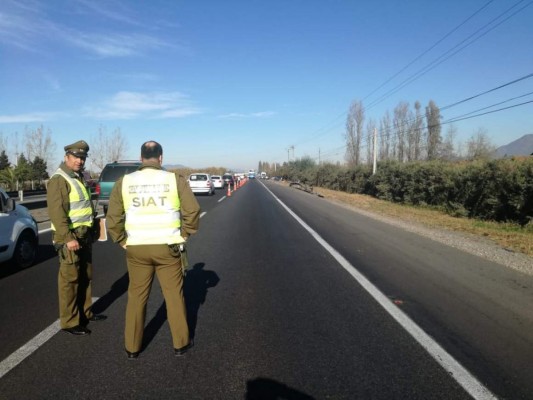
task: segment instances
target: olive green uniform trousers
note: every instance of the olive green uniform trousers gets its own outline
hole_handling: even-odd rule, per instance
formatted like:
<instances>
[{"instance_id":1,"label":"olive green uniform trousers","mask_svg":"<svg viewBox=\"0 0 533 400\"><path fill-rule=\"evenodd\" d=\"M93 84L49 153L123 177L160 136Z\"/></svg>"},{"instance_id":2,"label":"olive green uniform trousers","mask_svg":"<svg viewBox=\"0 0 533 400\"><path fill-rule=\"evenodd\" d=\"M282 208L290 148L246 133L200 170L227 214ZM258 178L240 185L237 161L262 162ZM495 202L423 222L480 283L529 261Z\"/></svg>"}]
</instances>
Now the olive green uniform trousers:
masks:
<instances>
[{"instance_id":1,"label":"olive green uniform trousers","mask_svg":"<svg viewBox=\"0 0 533 400\"><path fill-rule=\"evenodd\" d=\"M165 243L155 245L135 245L127 246L126 252L129 277L128 298L126 311L125 332L125 349L130 352L137 352L141 350L146 314L146 307L153 281L154 274L156 275L160 284L166 304L167 317L173 341L174 348L181 348L189 344L189 332L186 317L186 311L183 293L183 280L184 280L179 252L175 254Z\"/></svg>"},{"instance_id":2,"label":"olive green uniform trousers","mask_svg":"<svg viewBox=\"0 0 533 400\"><path fill-rule=\"evenodd\" d=\"M91 309L92 303L92 245L88 243L76 252L67 250L65 246L58 250L59 259L60 263L58 277L59 310L60 317L60 327L64 329L87 324L89 318L93 316Z\"/></svg>"}]
</instances>

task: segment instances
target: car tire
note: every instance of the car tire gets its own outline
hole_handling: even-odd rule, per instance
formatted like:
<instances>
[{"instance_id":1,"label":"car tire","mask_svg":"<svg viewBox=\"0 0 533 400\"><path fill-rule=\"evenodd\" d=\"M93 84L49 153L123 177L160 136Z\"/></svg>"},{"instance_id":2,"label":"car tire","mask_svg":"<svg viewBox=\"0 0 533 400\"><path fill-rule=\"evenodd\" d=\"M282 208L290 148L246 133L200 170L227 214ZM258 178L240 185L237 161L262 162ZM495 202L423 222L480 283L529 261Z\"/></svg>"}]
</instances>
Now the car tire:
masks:
<instances>
[{"instance_id":1,"label":"car tire","mask_svg":"<svg viewBox=\"0 0 533 400\"><path fill-rule=\"evenodd\" d=\"M31 266L35 261L37 253L37 241L34 235L31 231L24 231L20 236L15 247L13 256L13 260L16 266L21 269L27 268Z\"/></svg>"}]
</instances>

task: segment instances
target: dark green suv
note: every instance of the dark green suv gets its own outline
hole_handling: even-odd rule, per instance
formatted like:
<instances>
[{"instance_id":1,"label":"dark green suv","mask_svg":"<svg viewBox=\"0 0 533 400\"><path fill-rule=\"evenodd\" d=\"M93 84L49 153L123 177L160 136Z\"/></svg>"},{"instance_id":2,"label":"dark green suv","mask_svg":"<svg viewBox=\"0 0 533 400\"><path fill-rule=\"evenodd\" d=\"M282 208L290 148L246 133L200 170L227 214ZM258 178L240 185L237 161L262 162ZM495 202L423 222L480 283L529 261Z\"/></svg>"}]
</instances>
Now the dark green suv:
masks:
<instances>
[{"instance_id":1,"label":"dark green suv","mask_svg":"<svg viewBox=\"0 0 533 400\"><path fill-rule=\"evenodd\" d=\"M101 173L95 189L97 196L96 208L100 205L103 207L104 216L107 212L109 202L109 198L114 185L117 180L126 174L134 172L141 166L141 161L117 161L107 164L104 168Z\"/></svg>"}]
</instances>

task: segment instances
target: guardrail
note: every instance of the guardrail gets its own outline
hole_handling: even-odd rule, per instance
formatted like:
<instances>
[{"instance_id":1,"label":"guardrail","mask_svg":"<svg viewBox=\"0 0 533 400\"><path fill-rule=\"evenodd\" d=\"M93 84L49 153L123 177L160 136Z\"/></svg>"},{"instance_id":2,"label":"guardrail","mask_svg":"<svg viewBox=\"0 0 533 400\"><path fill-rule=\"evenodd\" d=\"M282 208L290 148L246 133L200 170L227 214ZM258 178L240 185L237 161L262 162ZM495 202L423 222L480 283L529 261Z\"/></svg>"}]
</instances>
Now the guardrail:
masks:
<instances>
[{"instance_id":1,"label":"guardrail","mask_svg":"<svg viewBox=\"0 0 533 400\"><path fill-rule=\"evenodd\" d=\"M26 190L22 191L14 191L8 192L6 193L12 198L21 198L21 192L22 192L22 197L28 197L46 194L46 190Z\"/></svg>"},{"instance_id":2,"label":"guardrail","mask_svg":"<svg viewBox=\"0 0 533 400\"><path fill-rule=\"evenodd\" d=\"M25 190L23 191L18 191L20 192L15 191L7 192L10 198L18 199L20 201L25 201L23 200L29 197L46 195L48 191L44 190ZM97 193L92 192L91 200L96 200L98 197Z\"/></svg>"}]
</instances>

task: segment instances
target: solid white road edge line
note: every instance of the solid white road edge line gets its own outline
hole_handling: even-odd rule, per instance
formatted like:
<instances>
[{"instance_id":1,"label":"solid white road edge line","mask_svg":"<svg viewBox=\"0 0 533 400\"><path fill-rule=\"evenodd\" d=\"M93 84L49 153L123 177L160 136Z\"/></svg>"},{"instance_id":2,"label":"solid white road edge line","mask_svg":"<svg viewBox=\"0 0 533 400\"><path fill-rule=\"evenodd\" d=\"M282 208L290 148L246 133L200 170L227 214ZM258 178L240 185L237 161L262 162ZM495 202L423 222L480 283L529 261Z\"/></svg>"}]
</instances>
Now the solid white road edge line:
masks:
<instances>
[{"instance_id":1,"label":"solid white road edge line","mask_svg":"<svg viewBox=\"0 0 533 400\"><path fill-rule=\"evenodd\" d=\"M61 330L59 319L58 319L47 328L41 332L5 359L0 364L0 379L6 374L50 339ZM94 303L100 298L92 297L93 303Z\"/></svg>"},{"instance_id":2,"label":"solid white road edge line","mask_svg":"<svg viewBox=\"0 0 533 400\"><path fill-rule=\"evenodd\" d=\"M475 399L483 400L496 399L498 398L481 383L467 370L426 333L408 316L393 304L388 297L383 294L380 290L369 281L352 265L338 252L331 246L315 231L309 226L262 183L261 183L270 194L280 203L282 207L312 235L314 239L326 249L339 263L348 273L352 275L365 290L398 322L460 385Z\"/></svg>"},{"instance_id":3,"label":"solid white road edge line","mask_svg":"<svg viewBox=\"0 0 533 400\"><path fill-rule=\"evenodd\" d=\"M41 332L1 362L0 363L0 379L7 373L35 351L57 333L61 330L58 319L47 328ZM47 232L51 230L50 228L38 232L39 234ZM99 298L93 296L93 303L97 301ZM201 212L200 219L207 213L205 212Z\"/></svg>"}]
</instances>

